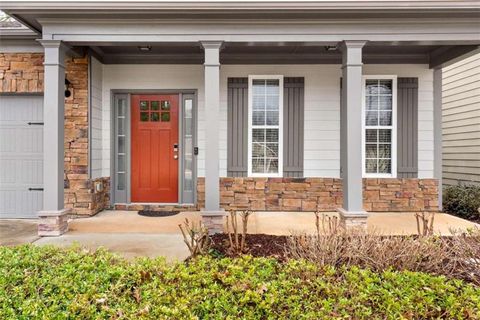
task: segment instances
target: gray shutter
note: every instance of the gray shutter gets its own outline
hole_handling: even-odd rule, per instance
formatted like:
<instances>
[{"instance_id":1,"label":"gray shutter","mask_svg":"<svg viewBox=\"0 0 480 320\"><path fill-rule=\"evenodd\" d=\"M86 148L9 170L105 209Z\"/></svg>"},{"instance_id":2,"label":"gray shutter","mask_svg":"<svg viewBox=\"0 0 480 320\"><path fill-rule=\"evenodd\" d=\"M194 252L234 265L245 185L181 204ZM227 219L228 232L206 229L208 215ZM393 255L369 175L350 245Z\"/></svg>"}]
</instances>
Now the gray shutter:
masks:
<instances>
[{"instance_id":1,"label":"gray shutter","mask_svg":"<svg viewBox=\"0 0 480 320\"><path fill-rule=\"evenodd\" d=\"M399 178L416 178L418 174L418 78L397 78L397 125L397 173Z\"/></svg>"},{"instance_id":2,"label":"gray shutter","mask_svg":"<svg viewBox=\"0 0 480 320\"><path fill-rule=\"evenodd\" d=\"M284 155L283 160L283 165L284 177L303 177L304 147L304 77L294 77L292 78L284 78L284 118L283 151Z\"/></svg>"},{"instance_id":3,"label":"gray shutter","mask_svg":"<svg viewBox=\"0 0 480 320\"><path fill-rule=\"evenodd\" d=\"M227 175L230 177L240 177L247 176L248 166L248 131L248 78L228 78L228 101L227 105L228 109L227 114L228 119L227 130Z\"/></svg>"},{"instance_id":4,"label":"gray shutter","mask_svg":"<svg viewBox=\"0 0 480 320\"><path fill-rule=\"evenodd\" d=\"M227 175L230 177L240 177L247 176L248 164L248 78L228 78L228 108L227 115L228 121L227 128ZM297 78L284 78L284 153L283 164L285 177L303 177L304 129L304 78Z\"/></svg>"}]
</instances>

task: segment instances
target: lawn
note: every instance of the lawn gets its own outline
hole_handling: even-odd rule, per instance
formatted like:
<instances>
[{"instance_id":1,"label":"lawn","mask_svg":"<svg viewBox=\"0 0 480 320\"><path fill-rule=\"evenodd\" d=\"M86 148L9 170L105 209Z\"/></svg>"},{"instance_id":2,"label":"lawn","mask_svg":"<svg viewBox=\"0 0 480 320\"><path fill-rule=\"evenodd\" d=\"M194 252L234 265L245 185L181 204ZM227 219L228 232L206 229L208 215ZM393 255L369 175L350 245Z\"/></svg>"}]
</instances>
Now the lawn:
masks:
<instances>
[{"instance_id":1,"label":"lawn","mask_svg":"<svg viewBox=\"0 0 480 320\"><path fill-rule=\"evenodd\" d=\"M380 273L354 267L323 267L299 260L290 260L283 263L271 258L254 258L250 256L235 258L214 258L210 256L199 257L185 263L167 264L161 259L142 259L130 262L103 250L91 252L78 248L62 249L27 245L12 248L0 247L0 319L353 319L480 319L480 288L465 282L417 272L385 270Z\"/></svg>"}]
</instances>

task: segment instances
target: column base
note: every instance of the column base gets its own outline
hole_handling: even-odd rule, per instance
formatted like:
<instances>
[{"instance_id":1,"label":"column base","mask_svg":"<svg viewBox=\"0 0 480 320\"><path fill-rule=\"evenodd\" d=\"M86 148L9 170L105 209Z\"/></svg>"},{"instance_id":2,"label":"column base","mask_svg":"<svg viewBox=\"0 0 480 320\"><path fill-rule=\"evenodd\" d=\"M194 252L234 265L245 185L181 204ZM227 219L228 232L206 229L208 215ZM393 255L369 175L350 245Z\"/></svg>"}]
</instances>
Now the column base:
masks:
<instances>
[{"instance_id":1,"label":"column base","mask_svg":"<svg viewBox=\"0 0 480 320\"><path fill-rule=\"evenodd\" d=\"M337 208L337 212L339 213L340 219L340 226L346 230L355 229L359 229L366 230L367 224L368 213L365 211L347 211L342 208Z\"/></svg>"},{"instance_id":2,"label":"column base","mask_svg":"<svg viewBox=\"0 0 480 320\"><path fill-rule=\"evenodd\" d=\"M37 214L39 218L38 229L38 235L43 237L46 236L59 236L63 234L68 231L68 215L71 211L71 209L63 209L61 210L43 211L39 211Z\"/></svg>"},{"instance_id":3,"label":"column base","mask_svg":"<svg viewBox=\"0 0 480 320\"><path fill-rule=\"evenodd\" d=\"M212 211L204 209L201 210L202 221L203 225L208 229L210 235L218 233L223 233L224 231L224 217L226 216L226 212L222 209L220 209L217 211Z\"/></svg>"}]
</instances>

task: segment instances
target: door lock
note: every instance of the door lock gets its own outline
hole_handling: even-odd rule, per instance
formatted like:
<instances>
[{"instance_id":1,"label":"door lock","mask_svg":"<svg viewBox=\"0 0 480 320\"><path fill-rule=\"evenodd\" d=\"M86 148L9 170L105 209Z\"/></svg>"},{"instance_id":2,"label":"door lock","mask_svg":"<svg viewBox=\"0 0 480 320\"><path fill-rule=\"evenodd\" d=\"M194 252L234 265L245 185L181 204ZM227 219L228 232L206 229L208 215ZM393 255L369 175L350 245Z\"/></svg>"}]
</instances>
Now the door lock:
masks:
<instances>
[{"instance_id":1,"label":"door lock","mask_svg":"<svg viewBox=\"0 0 480 320\"><path fill-rule=\"evenodd\" d=\"M178 147L178 143L176 143L173 145L174 157L173 157L176 161L178 158L178 153L179 149Z\"/></svg>"}]
</instances>

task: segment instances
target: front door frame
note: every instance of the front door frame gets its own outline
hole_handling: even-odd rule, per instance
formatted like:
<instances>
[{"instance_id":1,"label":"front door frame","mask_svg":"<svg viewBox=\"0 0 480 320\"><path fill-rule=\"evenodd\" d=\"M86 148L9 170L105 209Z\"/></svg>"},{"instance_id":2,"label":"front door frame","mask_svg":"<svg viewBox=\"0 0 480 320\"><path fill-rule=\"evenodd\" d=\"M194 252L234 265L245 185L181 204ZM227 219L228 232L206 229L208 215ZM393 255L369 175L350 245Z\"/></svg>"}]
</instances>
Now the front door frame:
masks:
<instances>
[{"instance_id":1,"label":"front door frame","mask_svg":"<svg viewBox=\"0 0 480 320\"><path fill-rule=\"evenodd\" d=\"M185 99L191 96L193 103L193 119L192 123L193 127L193 147L197 147L197 116L198 112L197 107L197 89L112 89L110 94L111 98L110 106L111 104L110 121L111 125L110 134L110 199L111 205L120 204L131 204L131 183L130 185L131 172L131 95L146 94L144 95L156 94L163 95L172 94L170 95L178 94L179 98L179 118L178 116L179 144L180 152L179 156L178 177L179 181L178 186L178 204L184 205L196 204L197 165L196 156L193 156L193 202L186 199L184 188L184 152L184 117ZM116 101L118 96L126 96L125 129L126 135L125 139L126 147L126 176L125 183L126 199L116 199L120 197L116 194L117 180L116 182L117 166L116 160L117 154L117 145L116 141L117 123L117 114ZM157 205L167 205L167 203L154 203Z\"/></svg>"}]
</instances>

